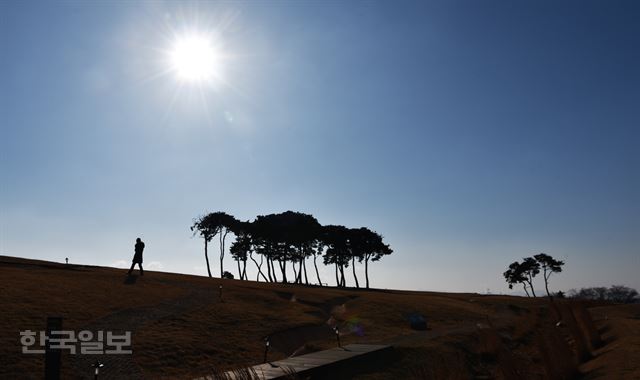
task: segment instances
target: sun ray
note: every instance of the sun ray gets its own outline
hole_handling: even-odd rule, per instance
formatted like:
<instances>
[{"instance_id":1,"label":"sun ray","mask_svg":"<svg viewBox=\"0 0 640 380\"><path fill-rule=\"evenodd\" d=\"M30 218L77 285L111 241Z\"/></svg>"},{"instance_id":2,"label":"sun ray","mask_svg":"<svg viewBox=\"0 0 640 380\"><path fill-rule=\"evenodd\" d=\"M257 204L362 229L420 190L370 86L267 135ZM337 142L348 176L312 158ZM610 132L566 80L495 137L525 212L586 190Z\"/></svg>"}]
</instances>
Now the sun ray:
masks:
<instances>
[{"instance_id":1,"label":"sun ray","mask_svg":"<svg viewBox=\"0 0 640 380\"><path fill-rule=\"evenodd\" d=\"M147 70L136 82L141 85L151 82L164 84L169 93L165 94L167 103L162 112L162 122L166 123L170 118L172 113L178 111L178 104L192 102L199 108L203 118L209 125L217 119L217 109L224 96L236 96L250 101L250 97L232 78L237 75L240 60L247 61L238 58L237 51L231 50L226 37L235 29L240 12L223 10L204 12L200 9L182 6L170 12L160 7L153 10L156 22L147 24L150 32L156 36L154 45L140 47L148 51L146 66Z\"/></svg>"}]
</instances>

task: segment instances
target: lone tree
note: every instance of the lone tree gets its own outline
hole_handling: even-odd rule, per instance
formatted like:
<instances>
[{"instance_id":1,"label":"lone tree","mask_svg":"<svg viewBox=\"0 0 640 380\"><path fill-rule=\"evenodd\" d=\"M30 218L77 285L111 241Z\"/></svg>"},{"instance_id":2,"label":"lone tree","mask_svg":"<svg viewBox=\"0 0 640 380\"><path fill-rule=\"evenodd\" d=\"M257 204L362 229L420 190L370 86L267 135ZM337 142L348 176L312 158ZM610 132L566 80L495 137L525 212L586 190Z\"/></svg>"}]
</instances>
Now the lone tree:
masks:
<instances>
[{"instance_id":1,"label":"lone tree","mask_svg":"<svg viewBox=\"0 0 640 380\"><path fill-rule=\"evenodd\" d=\"M544 279L546 292L549 298L552 298L548 287L549 277L554 273L561 273L564 262L560 260L556 260L552 257L544 253L539 254L534 256L535 260L539 263L543 271L543 275Z\"/></svg>"}]
</instances>

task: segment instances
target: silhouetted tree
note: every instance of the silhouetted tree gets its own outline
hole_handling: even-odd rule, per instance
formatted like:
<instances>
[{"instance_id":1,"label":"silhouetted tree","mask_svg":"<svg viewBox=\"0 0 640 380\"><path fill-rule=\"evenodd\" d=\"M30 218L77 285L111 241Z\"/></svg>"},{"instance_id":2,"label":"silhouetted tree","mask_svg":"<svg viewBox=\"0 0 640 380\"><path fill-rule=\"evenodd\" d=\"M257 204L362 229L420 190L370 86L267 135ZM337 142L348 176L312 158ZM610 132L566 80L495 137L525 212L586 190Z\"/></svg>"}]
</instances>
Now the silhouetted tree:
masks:
<instances>
[{"instance_id":1,"label":"silhouetted tree","mask_svg":"<svg viewBox=\"0 0 640 380\"><path fill-rule=\"evenodd\" d=\"M523 259L521 266L522 272L525 277L525 281L529 284L533 297L536 297L535 291L533 283L533 279L540 271L540 265L533 257L529 257Z\"/></svg>"},{"instance_id":2,"label":"silhouetted tree","mask_svg":"<svg viewBox=\"0 0 640 380\"><path fill-rule=\"evenodd\" d=\"M548 280L552 273L560 273L565 262L558 260L556 260L552 257L544 253L541 253L534 256L535 260L539 263L543 271L543 275L544 279L546 292L549 298L552 298L548 286Z\"/></svg>"},{"instance_id":3,"label":"silhouetted tree","mask_svg":"<svg viewBox=\"0 0 640 380\"><path fill-rule=\"evenodd\" d=\"M337 286L342 287L346 286L346 282L344 274L344 267L348 267L351 258L348 239L349 231L346 227L338 225L328 225L323 227L322 232L322 237L324 244L329 247L325 252L323 260L325 265L331 264L335 264L335 270Z\"/></svg>"},{"instance_id":4,"label":"silhouetted tree","mask_svg":"<svg viewBox=\"0 0 640 380\"><path fill-rule=\"evenodd\" d=\"M527 289L526 282L526 277L524 273L524 269L520 263L516 261L509 265L508 270L503 273L507 283L508 283L509 289L513 289L513 286L517 284L522 284L526 294L529 298L530 295Z\"/></svg>"},{"instance_id":5,"label":"silhouetted tree","mask_svg":"<svg viewBox=\"0 0 640 380\"><path fill-rule=\"evenodd\" d=\"M311 252L313 256L313 260L315 271L317 276L318 284L319 286L323 286L319 273L317 265L317 257L322 256L324 251L324 247L325 247L321 240L320 235L316 240L313 247L312 248Z\"/></svg>"},{"instance_id":6,"label":"silhouetted tree","mask_svg":"<svg viewBox=\"0 0 640 380\"><path fill-rule=\"evenodd\" d=\"M241 230L236 235L236 239L230 247L230 253L237 263L238 267L239 279L241 280L246 279L246 265L248 256L252 250L252 244L251 237L248 232ZM241 270L240 262L244 263Z\"/></svg>"},{"instance_id":7,"label":"silhouetted tree","mask_svg":"<svg viewBox=\"0 0 640 380\"><path fill-rule=\"evenodd\" d=\"M608 299L614 302L621 303L633 303L637 302L638 292L634 289L621 285L614 285L609 288L608 295Z\"/></svg>"},{"instance_id":8,"label":"silhouetted tree","mask_svg":"<svg viewBox=\"0 0 640 380\"><path fill-rule=\"evenodd\" d=\"M287 282L286 271L286 263L291 257L291 247L287 239L286 218L283 214L269 214L258 216L253 223L254 241L254 246L256 251L267 259L268 276L270 281L276 282L277 278L273 262L277 261L281 271L283 284Z\"/></svg>"},{"instance_id":9,"label":"silhouetted tree","mask_svg":"<svg viewBox=\"0 0 640 380\"><path fill-rule=\"evenodd\" d=\"M256 277L256 281L259 281L260 276L262 276L265 282L269 281L262 271L261 268L263 264L264 260L264 256L260 254L260 263L257 262L252 255L253 251L249 251L248 255L251 260L253 261L257 268L258 273L257 273Z\"/></svg>"},{"instance_id":10,"label":"silhouetted tree","mask_svg":"<svg viewBox=\"0 0 640 380\"><path fill-rule=\"evenodd\" d=\"M225 254L225 244L226 238L229 232L233 232L237 227L239 223L237 219L230 215L224 212L218 211L220 212L210 213L211 221L217 229L219 238L220 256L220 269L221 279L223 276L224 269L223 262Z\"/></svg>"},{"instance_id":11,"label":"silhouetted tree","mask_svg":"<svg viewBox=\"0 0 640 380\"><path fill-rule=\"evenodd\" d=\"M194 224L190 228L194 235L199 234L204 240L204 250L207 269L209 277L212 277L208 256L208 244L212 239L219 231L219 226L215 222L215 218L212 213L194 219Z\"/></svg>"},{"instance_id":12,"label":"silhouetted tree","mask_svg":"<svg viewBox=\"0 0 640 380\"><path fill-rule=\"evenodd\" d=\"M609 296L609 289L605 287L592 287L594 288L581 289L581 291L584 290L589 292L595 295L596 296L590 299L604 300L607 300ZM590 297L586 297L584 298L588 298Z\"/></svg>"},{"instance_id":13,"label":"silhouetted tree","mask_svg":"<svg viewBox=\"0 0 640 380\"><path fill-rule=\"evenodd\" d=\"M640 301L638 297L638 292L634 289L621 285L613 285L609 288L603 287L597 287L581 288L578 292L574 289L569 290L567 296L571 298L584 299L602 301L608 301L620 303L634 303Z\"/></svg>"},{"instance_id":14,"label":"silhouetted tree","mask_svg":"<svg viewBox=\"0 0 640 380\"><path fill-rule=\"evenodd\" d=\"M378 261L385 255L390 255L393 251L388 244L385 244L381 235L365 227L362 227L353 231L354 238L352 242L352 253L360 262L364 261L365 265L366 288L370 288L368 269L368 265L369 261Z\"/></svg>"},{"instance_id":15,"label":"silhouetted tree","mask_svg":"<svg viewBox=\"0 0 640 380\"><path fill-rule=\"evenodd\" d=\"M292 261L292 265L297 263L298 267L297 273L294 265L295 283L302 283L302 275L304 274L305 283L308 284L308 278L306 270L306 258L312 255L312 250L318 237L321 227L317 220L311 215L298 212L288 211L277 215L280 227L284 230L281 237L285 246L289 247L289 257Z\"/></svg>"},{"instance_id":16,"label":"silhouetted tree","mask_svg":"<svg viewBox=\"0 0 640 380\"><path fill-rule=\"evenodd\" d=\"M322 227L312 215L290 211L277 214L260 215L252 222L240 222L227 213L219 211L196 219L191 229L194 234L198 233L205 239L205 256L209 277L211 273L208 257L208 242L218 234L220 242L220 262L221 278L224 273L224 262L226 236L231 231L236 238L229 250L232 256L237 262L239 279L247 279L246 270L247 259L252 260L258 269L256 280L262 277L265 281L274 282L278 281L274 263L277 262L282 276L282 282L287 283L287 264L291 262L295 283L309 283L306 262L307 258L313 256L318 283L322 284L317 264L318 256L322 257L325 264L335 266L337 286L346 286L344 268L351 264L356 287L360 287L355 268L356 261L365 264L366 286L369 287L369 279L368 266L370 261L375 261L393 252L383 241L380 235L364 227L356 229L333 225ZM266 276L261 267L265 260L267 269ZM254 258L253 253L260 255L260 263Z\"/></svg>"}]
</instances>

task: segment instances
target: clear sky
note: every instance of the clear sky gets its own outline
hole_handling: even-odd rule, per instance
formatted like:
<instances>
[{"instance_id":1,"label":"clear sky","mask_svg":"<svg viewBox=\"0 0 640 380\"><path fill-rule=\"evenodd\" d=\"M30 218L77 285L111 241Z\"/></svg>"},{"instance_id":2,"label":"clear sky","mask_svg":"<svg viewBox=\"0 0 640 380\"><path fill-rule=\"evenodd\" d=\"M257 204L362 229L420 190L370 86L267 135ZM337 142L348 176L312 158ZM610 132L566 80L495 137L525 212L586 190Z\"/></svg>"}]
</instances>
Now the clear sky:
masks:
<instances>
[{"instance_id":1,"label":"clear sky","mask_svg":"<svg viewBox=\"0 0 640 380\"><path fill-rule=\"evenodd\" d=\"M373 287L429 290L509 292L501 274L511 262L543 251L566 262L565 272L552 278L551 289L622 284L640 289L640 11L637 1L342 1L158 2L0 1L0 254L88 264L129 266L136 236L146 241L145 262L148 268L206 275L201 239L191 237L191 219L205 212L223 210L245 221L261 214L291 210L312 213L322 223L371 228L381 233L396 252L370 268ZM217 59L213 81L186 82L167 61L176 37L202 32L215 40ZM326 267L323 280L332 282L332 270ZM227 258L227 269L235 273L235 264ZM213 273L220 272L214 255Z\"/></svg>"}]
</instances>

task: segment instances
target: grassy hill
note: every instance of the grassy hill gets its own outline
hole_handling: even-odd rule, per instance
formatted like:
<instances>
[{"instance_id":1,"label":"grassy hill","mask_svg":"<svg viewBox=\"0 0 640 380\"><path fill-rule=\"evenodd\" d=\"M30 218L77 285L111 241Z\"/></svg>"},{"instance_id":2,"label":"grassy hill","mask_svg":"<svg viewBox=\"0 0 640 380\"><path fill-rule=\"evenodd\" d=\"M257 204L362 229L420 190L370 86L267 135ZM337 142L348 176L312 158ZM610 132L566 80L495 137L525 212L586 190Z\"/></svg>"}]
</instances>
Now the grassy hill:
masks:
<instances>
[{"instance_id":1,"label":"grassy hill","mask_svg":"<svg viewBox=\"0 0 640 380\"><path fill-rule=\"evenodd\" d=\"M264 337L271 337L271 360L336 346L336 340L331 327L338 325L342 343L376 343L393 344L396 355L389 364L372 363L370 371L357 375L358 379L417 378L547 378L554 367L551 362L578 350L579 343L571 334L571 326L554 326L557 321L546 299L452 293L343 289L216 279L196 276L146 271L144 277L127 278L125 269L64 264L0 256L0 378L43 378L43 354L22 354L19 331L44 331L47 316L62 316L64 330L113 331L132 331L133 355L99 355L105 366L101 378L190 378L204 375L213 370L224 370L261 363L264 350ZM590 347L592 358L574 366L587 378L640 378L640 306L592 305L589 310L604 341L603 347ZM64 378L93 378L91 364L98 357L93 355L72 355L65 353L62 358ZM421 316L427 320L428 330L412 329L410 321ZM545 345L550 336L561 337L552 347Z\"/></svg>"}]
</instances>

